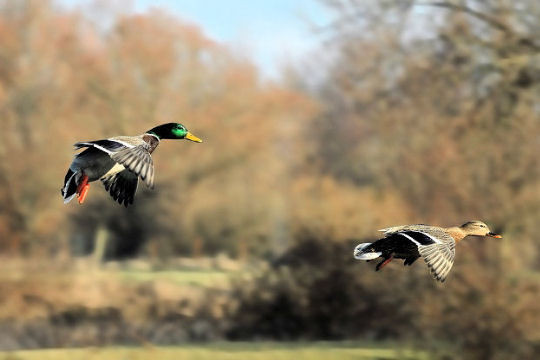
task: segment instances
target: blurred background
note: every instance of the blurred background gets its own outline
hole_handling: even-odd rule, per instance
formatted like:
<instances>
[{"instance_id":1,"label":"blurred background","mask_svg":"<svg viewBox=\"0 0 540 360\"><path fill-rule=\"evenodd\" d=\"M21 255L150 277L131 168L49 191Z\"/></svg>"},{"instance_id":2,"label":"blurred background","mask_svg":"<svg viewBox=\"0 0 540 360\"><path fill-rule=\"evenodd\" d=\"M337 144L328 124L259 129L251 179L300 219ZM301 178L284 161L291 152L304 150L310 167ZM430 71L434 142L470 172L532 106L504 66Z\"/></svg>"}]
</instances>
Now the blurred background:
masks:
<instances>
[{"instance_id":1,"label":"blurred background","mask_svg":"<svg viewBox=\"0 0 540 360\"><path fill-rule=\"evenodd\" d=\"M0 0L0 351L0 359L232 358L237 359L380 359L411 358L532 359L540 353L540 243L537 232L540 221L540 3L536 0L427 0L171 1ZM99 183L94 183L84 205L62 203L60 190L74 142L141 133L163 122L181 122L205 143L163 142L153 156L156 169L156 191L140 186L133 206L126 209L112 201ZM407 223L424 223L451 226L473 219L483 220L504 239L469 238L458 245L455 266L445 284L435 283L421 260L408 269L395 262L376 274L373 263L353 261L352 250L357 243L376 239L378 228Z\"/></svg>"}]
</instances>

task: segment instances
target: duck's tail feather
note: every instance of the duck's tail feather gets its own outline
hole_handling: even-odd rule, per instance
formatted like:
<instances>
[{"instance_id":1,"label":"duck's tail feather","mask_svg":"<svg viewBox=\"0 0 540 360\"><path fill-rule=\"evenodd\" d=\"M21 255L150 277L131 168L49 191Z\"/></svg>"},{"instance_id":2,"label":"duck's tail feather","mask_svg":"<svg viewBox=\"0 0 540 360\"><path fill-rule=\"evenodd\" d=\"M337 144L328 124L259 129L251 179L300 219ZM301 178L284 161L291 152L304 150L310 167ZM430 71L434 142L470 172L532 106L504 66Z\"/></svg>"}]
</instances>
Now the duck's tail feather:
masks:
<instances>
[{"instance_id":1,"label":"duck's tail feather","mask_svg":"<svg viewBox=\"0 0 540 360\"><path fill-rule=\"evenodd\" d=\"M70 168L68 170L65 177L64 184L61 190L61 193L63 197L64 201L64 203L67 203L73 199L76 195L78 185L77 182L77 172L73 172Z\"/></svg>"},{"instance_id":2,"label":"duck's tail feather","mask_svg":"<svg viewBox=\"0 0 540 360\"><path fill-rule=\"evenodd\" d=\"M354 258L360 260L371 260L380 257L382 254L382 252L376 252L369 248L368 247L373 244L371 243L362 243L358 245L357 245L355 249L354 250Z\"/></svg>"}]
</instances>

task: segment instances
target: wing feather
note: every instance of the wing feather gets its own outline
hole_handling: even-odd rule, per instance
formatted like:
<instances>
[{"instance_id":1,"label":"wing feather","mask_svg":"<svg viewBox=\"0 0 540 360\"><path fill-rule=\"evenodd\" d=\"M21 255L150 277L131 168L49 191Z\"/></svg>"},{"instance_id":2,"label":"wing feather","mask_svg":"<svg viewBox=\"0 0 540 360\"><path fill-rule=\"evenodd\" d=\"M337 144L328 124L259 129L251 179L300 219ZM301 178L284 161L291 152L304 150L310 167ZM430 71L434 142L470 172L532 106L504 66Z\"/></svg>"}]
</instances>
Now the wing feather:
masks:
<instances>
[{"instance_id":1,"label":"wing feather","mask_svg":"<svg viewBox=\"0 0 540 360\"><path fill-rule=\"evenodd\" d=\"M420 224L421 225L408 225L392 227L380 230L388 236L394 234L402 235L403 240L411 241L418 247L418 251L424 260L434 278L439 281L444 282L449 273L452 268L455 256L455 241L444 229Z\"/></svg>"},{"instance_id":2,"label":"wing feather","mask_svg":"<svg viewBox=\"0 0 540 360\"><path fill-rule=\"evenodd\" d=\"M138 181L137 175L127 169L120 172L102 179L101 180L105 188L110 194L112 198L127 207L129 204L133 204L134 198L137 189Z\"/></svg>"},{"instance_id":3,"label":"wing feather","mask_svg":"<svg viewBox=\"0 0 540 360\"><path fill-rule=\"evenodd\" d=\"M126 148L110 155L113 160L121 164L142 179L148 187L153 188L154 186L154 173L153 162L150 154L144 145L140 145L132 148Z\"/></svg>"},{"instance_id":4,"label":"wing feather","mask_svg":"<svg viewBox=\"0 0 540 360\"><path fill-rule=\"evenodd\" d=\"M444 282L453 265L455 254L455 243L438 243L419 247L419 252L435 279L439 281Z\"/></svg>"},{"instance_id":5,"label":"wing feather","mask_svg":"<svg viewBox=\"0 0 540 360\"><path fill-rule=\"evenodd\" d=\"M86 147L93 147L102 151L110 155L127 147L124 144L114 140L110 139L104 139L102 140L88 141L78 142L74 144L75 150L77 150Z\"/></svg>"}]
</instances>

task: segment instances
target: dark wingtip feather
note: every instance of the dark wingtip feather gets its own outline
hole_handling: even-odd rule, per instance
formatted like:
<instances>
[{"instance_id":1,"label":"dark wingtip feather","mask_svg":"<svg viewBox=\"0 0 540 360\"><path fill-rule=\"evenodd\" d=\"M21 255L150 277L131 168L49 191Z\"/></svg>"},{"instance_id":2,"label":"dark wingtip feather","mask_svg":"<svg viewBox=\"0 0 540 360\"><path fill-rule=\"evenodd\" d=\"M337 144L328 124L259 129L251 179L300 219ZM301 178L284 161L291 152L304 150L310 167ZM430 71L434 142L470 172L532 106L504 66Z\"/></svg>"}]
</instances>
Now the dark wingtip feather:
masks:
<instances>
[{"instance_id":1,"label":"dark wingtip feather","mask_svg":"<svg viewBox=\"0 0 540 360\"><path fill-rule=\"evenodd\" d=\"M108 177L102 180L102 182L115 202L126 207L132 202L136 192L138 179L135 174L131 173L129 170L125 170L119 173Z\"/></svg>"}]
</instances>

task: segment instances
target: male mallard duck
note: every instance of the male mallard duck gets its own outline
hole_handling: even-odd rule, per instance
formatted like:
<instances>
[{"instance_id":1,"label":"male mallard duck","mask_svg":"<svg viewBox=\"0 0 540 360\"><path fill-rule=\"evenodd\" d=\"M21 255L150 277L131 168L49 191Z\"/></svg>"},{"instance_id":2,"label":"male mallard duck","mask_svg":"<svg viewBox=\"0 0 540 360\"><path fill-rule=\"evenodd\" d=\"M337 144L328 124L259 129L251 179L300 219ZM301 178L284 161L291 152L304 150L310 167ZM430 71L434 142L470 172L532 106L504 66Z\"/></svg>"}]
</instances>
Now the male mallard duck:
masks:
<instances>
[{"instance_id":1,"label":"male mallard duck","mask_svg":"<svg viewBox=\"0 0 540 360\"><path fill-rule=\"evenodd\" d=\"M408 225L392 227L379 230L384 233L385 237L372 243L361 243L354 249L354 258L361 260L370 260L380 257L384 258L376 267L376 271L380 270L394 258L404 259L404 265L412 265L419 257L423 257L432 274L436 280L444 282L452 267L455 255L455 244L467 236L488 236L496 238L502 237L491 232L485 223L478 221L470 221L460 226L446 228L424 225Z\"/></svg>"},{"instance_id":2,"label":"male mallard duck","mask_svg":"<svg viewBox=\"0 0 540 360\"><path fill-rule=\"evenodd\" d=\"M161 139L186 139L196 142L203 142L191 133L181 124L177 123L167 123L153 128L141 135L135 136L119 136L101 140L74 143L75 149L87 148L76 155L67 172L61 192L66 204L77 195L80 204L84 203L89 187L89 182L101 180L105 188L116 201L127 206L133 203L139 176L149 188L154 188L154 169L151 154L159 144Z\"/></svg>"}]
</instances>

